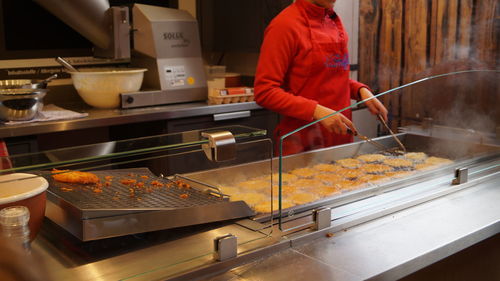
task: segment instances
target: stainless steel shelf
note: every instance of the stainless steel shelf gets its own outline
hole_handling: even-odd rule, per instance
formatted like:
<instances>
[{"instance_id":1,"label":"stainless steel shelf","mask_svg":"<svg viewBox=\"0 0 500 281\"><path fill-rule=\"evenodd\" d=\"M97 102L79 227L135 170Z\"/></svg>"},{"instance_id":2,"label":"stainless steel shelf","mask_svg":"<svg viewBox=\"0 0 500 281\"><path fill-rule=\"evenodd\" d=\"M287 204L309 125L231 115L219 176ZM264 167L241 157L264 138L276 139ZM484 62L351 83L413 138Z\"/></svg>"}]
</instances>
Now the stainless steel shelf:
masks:
<instances>
[{"instance_id":1,"label":"stainless steel shelf","mask_svg":"<svg viewBox=\"0 0 500 281\"><path fill-rule=\"evenodd\" d=\"M132 109L99 109L91 108L82 104L75 104L61 105L63 108L79 112L85 112L90 113L88 117L80 119L68 120L49 122L39 122L14 125L0 125L0 138L16 137L83 129L111 126L135 123L183 118L218 114L242 111L257 110L262 108L254 102L237 103L216 105L208 105L204 102L194 102L192 103L187 103L148 107Z\"/></svg>"}]
</instances>

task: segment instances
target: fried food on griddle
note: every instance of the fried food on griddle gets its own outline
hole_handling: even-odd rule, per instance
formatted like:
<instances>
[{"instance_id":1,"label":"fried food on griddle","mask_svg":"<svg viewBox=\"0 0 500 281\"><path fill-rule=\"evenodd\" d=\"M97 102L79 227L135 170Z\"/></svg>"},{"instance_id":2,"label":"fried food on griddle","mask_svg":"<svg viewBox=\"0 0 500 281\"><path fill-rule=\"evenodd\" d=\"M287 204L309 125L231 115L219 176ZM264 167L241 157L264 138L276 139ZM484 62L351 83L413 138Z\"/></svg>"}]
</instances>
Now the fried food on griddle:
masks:
<instances>
[{"instance_id":1,"label":"fried food on griddle","mask_svg":"<svg viewBox=\"0 0 500 281\"><path fill-rule=\"evenodd\" d=\"M349 180L341 180L343 181L339 181L333 184L334 187L339 189L342 190L346 190L350 191L351 190L355 190L363 187L363 185L361 182Z\"/></svg>"},{"instance_id":2,"label":"fried food on griddle","mask_svg":"<svg viewBox=\"0 0 500 281\"><path fill-rule=\"evenodd\" d=\"M322 197L326 197L336 195L341 193L340 189L339 189L334 186L321 186L319 187L314 189L314 192L318 194Z\"/></svg>"},{"instance_id":3,"label":"fried food on griddle","mask_svg":"<svg viewBox=\"0 0 500 281\"><path fill-rule=\"evenodd\" d=\"M253 191L269 189L271 185L270 181L266 180L247 180L249 181L245 181L238 184L238 187L245 189L249 191Z\"/></svg>"},{"instance_id":4,"label":"fried food on griddle","mask_svg":"<svg viewBox=\"0 0 500 281\"><path fill-rule=\"evenodd\" d=\"M453 161L449 159L437 157L428 157L424 162L416 164L415 167L416 170L427 170L438 167L439 166L453 163Z\"/></svg>"},{"instance_id":5,"label":"fried food on griddle","mask_svg":"<svg viewBox=\"0 0 500 281\"><path fill-rule=\"evenodd\" d=\"M436 165L429 163L427 163L423 162L425 163L420 163L415 165L415 169L421 171L429 170L434 168L435 166Z\"/></svg>"},{"instance_id":6,"label":"fried food on griddle","mask_svg":"<svg viewBox=\"0 0 500 281\"><path fill-rule=\"evenodd\" d=\"M344 169L340 171L337 174L341 175L346 178L351 179L353 179L361 176L365 174L361 169Z\"/></svg>"},{"instance_id":7,"label":"fried food on griddle","mask_svg":"<svg viewBox=\"0 0 500 281\"><path fill-rule=\"evenodd\" d=\"M288 173L282 173L282 181L285 183L293 181L297 179L298 177L295 175ZM273 173L272 175L273 183L278 183L279 181L279 173ZM267 176L263 179L269 181L271 178L271 176Z\"/></svg>"},{"instance_id":8,"label":"fried food on griddle","mask_svg":"<svg viewBox=\"0 0 500 281\"><path fill-rule=\"evenodd\" d=\"M319 199L319 197L317 194L311 193L296 193L292 195L289 198L293 203L298 205L307 203L312 202Z\"/></svg>"},{"instance_id":9,"label":"fried food on griddle","mask_svg":"<svg viewBox=\"0 0 500 281\"><path fill-rule=\"evenodd\" d=\"M316 187L324 185L322 183L322 182L316 179L300 179L290 184L291 185L296 187L299 189L312 189Z\"/></svg>"},{"instance_id":10,"label":"fried food on griddle","mask_svg":"<svg viewBox=\"0 0 500 281\"><path fill-rule=\"evenodd\" d=\"M322 180L320 181L330 184L336 183L335 182L344 180L344 176L337 174L320 174L316 176L315 175L315 179Z\"/></svg>"},{"instance_id":11,"label":"fried food on griddle","mask_svg":"<svg viewBox=\"0 0 500 281\"><path fill-rule=\"evenodd\" d=\"M428 155L423 152L409 152L404 154L404 158L411 160L415 162L420 162L424 161L427 157L427 156Z\"/></svg>"},{"instance_id":12,"label":"fried food on griddle","mask_svg":"<svg viewBox=\"0 0 500 281\"><path fill-rule=\"evenodd\" d=\"M425 160L425 163L436 165L442 165L449 164L453 163L453 161L449 159L437 157L430 157Z\"/></svg>"},{"instance_id":13,"label":"fried food on griddle","mask_svg":"<svg viewBox=\"0 0 500 281\"><path fill-rule=\"evenodd\" d=\"M309 178L313 176L318 172L310 168L298 168L291 171L290 172L290 173L299 177L305 178Z\"/></svg>"},{"instance_id":14,"label":"fried food on griddle","mask_svg":"<svg viewBox=\"0 0 500 281\"><path fill-rule=\"evenodd\" d=\"M233 201L237 201L242 200L246 202L250 207L255 206L264 202L267 200L271 200L269 198L262 194L258 193L254 193L248 192L250 193L242 193L236 194L230 198L232 202Z\"/></svg>"},{"instance_id":15,"label":"fried food on griddle","mask_svg":"<svg viewBox=\"0 0 500 281\"><path fill-rule=\"evenodd\" d=\"M230 186L220 186L219 188L223 194L226 194L232 196L236 194L240 193L240 189L238 187Z\"/></svg>"},{"instance_id":16,"label":"fried food on griddle","mask_svg":"<svg viewBox=\"0 0 500 281\"><path fill-rule=\"evenodd\" d=\"M380 154L363 154L365 155L361 155L356 158L357 159L367 163L379 162L387 158L387 156Z\"/></svg>"},{"instance_id":17,"label":"fried food on griddle","mask_svg":"<svg viewBox=\"0 0 500 281\"><path fill-rule=\"evenodd\" d=\"M394 169L390 166L382 164L363 164L360 169L366 173L373 174L379 174L391 171Z\"/></svg>"},{"instance_id":18,"label":"fried food on griddle","mask_svg":"<svg viewBox=\"0 0 500 281\"><path fill-rule=\"evenodd\" d=\"M359 167L362 164L360 160L351 158L344 158L346 159L341 159L336 161L337 163L346 168L354 169Z\"/></svg>"},{"instance_id":19,"label":"fried food on griddle","mask_svg":"<svg viewBox=\"0 0 500 281\"><path fill-rule=\"evenodd\" d=\"M384 164L394 167L401 168L408 168L413 167L413 161L405 159L399 158L388 158L383 161Z\"/></svg>"},{"instance_id":20,"label":"fried food on griddle","mask_svg":"<svg viewBox=\"0 0 500 281\"><path fill-rule=\"evenodd\" d=\"M271 211L271 202L269 201L262 203L253 207L254 210L258 213L270 213ZM286 200L282 200L282 209L286 209L294 206L294 204ZM279 209L279 201L277 200L273 200L273 207L272 205L273 211L275 211Z\"/></svg>"},{"instance_id":21,"label":"fried food on griddle","mask_svg":"<svg viewBox=\"0 0 500 281\"><path fill-rule=\"evenodd\" d=\"M318 164L314 166L313 165L313 169L317 170L321 172L328 172L333 173L342 170L343 168L342 166L335 164Z\"/></svg>"},{"instance_id":22,"label":"fried food on griddle","mask_svg":"<svg viewBox=\"0 0 500 281\"><path fill-rule=\"evenodd\" d=\"M381 182L389 179L386 175L372 174L367 174L360 177L356 180L356 182L363 183L379 183Z\"/></svg>"},{"instance_id":23,"label":"fried food on griddle","mask_svg":"<svg viewBox=\"0 0 500 281\"><path fill-rule=\"evenodd\" d=\"M293 185L282 185L282 194L285 196L287 196L294 193L296 190L297 192L298 187ZM274 184L273 189L274 196L277 196L279 191L279 185L275 185Z\"/></svg>"},{"instance_id":24,"label":"fried food on griddle","mask_svg":"<svg viewBox=\"0 0 500 281\"><path fill-rule=\"evenodd\" d=\"M414 171L392 171L390 172L385 173L386 178L387 177L394 178L399 178L408 176L414 173ZM419 164L415 165L415 167L416 169L418 165L421 165Z\"/></svg>"},{"instance_id":25,"label":"fried food on griddle","mask_svg":"<svg viewBox=\"0 0 500 281\"><path fill-rule=\"evenodd\" d=\"M61 170L53 169L52 172L52 176L56 181L61 182L69 183L86 184L95 184L99 183L99 178L94 174L89 172L85 172L65 170Z\"/></svg>"}]
</instances>

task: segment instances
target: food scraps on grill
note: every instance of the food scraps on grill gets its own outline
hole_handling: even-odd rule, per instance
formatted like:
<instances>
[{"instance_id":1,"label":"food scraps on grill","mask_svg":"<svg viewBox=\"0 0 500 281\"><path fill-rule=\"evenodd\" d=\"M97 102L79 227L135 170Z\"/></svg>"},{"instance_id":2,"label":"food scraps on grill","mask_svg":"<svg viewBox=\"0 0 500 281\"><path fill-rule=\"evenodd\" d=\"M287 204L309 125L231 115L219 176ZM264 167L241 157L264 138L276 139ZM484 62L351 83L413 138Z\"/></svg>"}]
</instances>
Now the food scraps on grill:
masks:
<instances>
[{"instance_id":1,"label":"food scraps on grill","mask_svg":"<svg viewBox=\"0 0 500 281\"><path fill-rule=\"evenodd\" d=\"M76 185L66 185L58 187L64 192L69 192L77 190L83 190L99 194L103 193L106 187L110 187L115 176L101 176L102 180L95 173L86 172L54 169L52 172L52 177L58 182L62 182ZM167 180L164 182L147 175L141 175L130 173L125 176L118 178L116 182L123 186L128 188L123 191L130 198L134 198L138 200L142 200L141 195L159 191L163 188L166 189L176 187L180 190L188 190L192 187L187 183L181 180ZM116 201L121 199L121 192L114 192L112 199ZM189 194L185 192L178 196L183 199L189 198Z\"/></svg>"}]
</instances>

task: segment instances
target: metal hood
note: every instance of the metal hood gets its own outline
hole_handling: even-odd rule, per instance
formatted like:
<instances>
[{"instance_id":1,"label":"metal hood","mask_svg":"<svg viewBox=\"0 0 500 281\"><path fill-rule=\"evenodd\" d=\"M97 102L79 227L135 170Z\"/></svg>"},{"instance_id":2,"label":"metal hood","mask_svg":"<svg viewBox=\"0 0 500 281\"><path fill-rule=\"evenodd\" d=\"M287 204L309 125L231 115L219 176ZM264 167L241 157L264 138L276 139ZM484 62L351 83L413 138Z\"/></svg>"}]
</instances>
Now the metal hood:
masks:
<instances>
[{"instance_id":1,"label":"metal hood","mask_svg":"<svg viewBox=\"0 0 500 281\"><path fill-rule=\"evenodd\" d=\"M82 35L98 47L106 50L111 45L111 39L106 22L106 12L110 7L109 0L72 0L68 1L52 0L34 0L40 5L53 14Z\"/></svg>"}]
</instances>

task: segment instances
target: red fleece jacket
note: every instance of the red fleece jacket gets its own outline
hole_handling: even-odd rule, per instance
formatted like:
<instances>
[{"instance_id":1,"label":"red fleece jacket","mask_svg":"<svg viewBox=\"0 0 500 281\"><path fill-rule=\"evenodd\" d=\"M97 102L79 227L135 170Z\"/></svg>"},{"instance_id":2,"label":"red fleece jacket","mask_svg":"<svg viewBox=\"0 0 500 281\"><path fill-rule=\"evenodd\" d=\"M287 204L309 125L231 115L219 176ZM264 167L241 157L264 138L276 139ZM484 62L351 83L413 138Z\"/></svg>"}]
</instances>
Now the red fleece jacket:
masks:
<instances>
[{"instance_id":1,"label":"red fleece jacket","mask_svg":"<svg viewBox=\"0 0 500 281\"><path fill-rule=\"evenodd\" d=\"M296 120L286 119L282 122L293 122L292 128L313 121L313 114L317 104L338 110L350 105L350 98L359 100L359 89L366 85L349 79L349 65L347 51L347 35L340 20L332 10L316 6L304 0L299 0L285 9L272 21L266 30L257 68L255 83L255 99L258 104L264 107ZM321 46L328 45L326 49L332 51L335 55L318 62L318 57L313 55L314 45ZM336 67L340 69L334 75L324 74L323 63L327 68ZM344 112L346 116L350 117L350 112ZM285 126L290 132L291 126Z\"/></svg>"}]
</instances>

